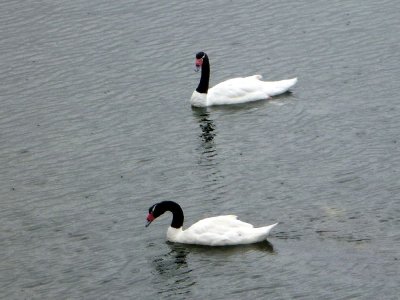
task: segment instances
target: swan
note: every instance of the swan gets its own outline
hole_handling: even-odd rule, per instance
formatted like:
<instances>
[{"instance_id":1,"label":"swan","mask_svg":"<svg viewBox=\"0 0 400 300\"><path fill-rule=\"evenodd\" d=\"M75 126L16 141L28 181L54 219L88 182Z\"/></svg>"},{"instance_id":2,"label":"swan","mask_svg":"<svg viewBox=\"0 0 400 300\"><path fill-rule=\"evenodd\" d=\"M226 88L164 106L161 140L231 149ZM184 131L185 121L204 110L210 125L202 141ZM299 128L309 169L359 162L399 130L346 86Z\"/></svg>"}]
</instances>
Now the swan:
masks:
<instances>
[{"instance_id":1,"label":"swan","mask_svg":"<svg viewBox=\"0 0 400 300\"><path fill-rule=\"evenodd\" d=\"M263 227L256 228L252 225L241 221L234 215L225 215L207 218L200 220L185 230L183 230L184 215L181 206L175 202L171 201L164 201L153 205L149 209L146 227L158 217L168 211L172 212L173 216L171 224L167 231L167 240L171 242L187 244L192 244L212 246L217 246L238 245L256 243L265 240L271 229L277 225L278 223Z\"/></svg>"},{"instance_id":2,"label":"swan","mask_svg":"<svg viewBox=\"0 0 400 300\"><path fill-rule=\"evenodd\" d=\"M190 102L192 106L199 107L205 107L213 105L238 104L258 100L268 99L276 95L281 94L287 91L297 83L297 78L277 81L261 81L262 77L261 75L257 75L235 78L224 81L209 89L210 65L208 55L204 52L197 52L195 62L196 72L201 69L201 78L198 87L192 94Z\"/></svg>"}]
</instances>

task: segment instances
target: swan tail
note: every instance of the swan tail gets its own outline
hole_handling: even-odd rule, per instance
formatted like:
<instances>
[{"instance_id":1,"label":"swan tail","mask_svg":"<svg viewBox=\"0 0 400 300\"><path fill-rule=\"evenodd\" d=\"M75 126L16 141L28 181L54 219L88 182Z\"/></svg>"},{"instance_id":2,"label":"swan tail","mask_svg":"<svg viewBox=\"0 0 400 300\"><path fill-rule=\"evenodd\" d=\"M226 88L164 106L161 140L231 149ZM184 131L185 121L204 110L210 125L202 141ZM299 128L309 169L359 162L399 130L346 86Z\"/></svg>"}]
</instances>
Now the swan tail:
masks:
<instances>
[{"instance_id":1,"label":"swan tail","mask_svg":"<svg viewBox=\"0 0 400 300\"><path fill-rule=\"evenodd\" d=\"M276 223L268 226L266 226L259 228L264 232L265 236L269 235L270 231L277 225L280 223Z\"/></svg>"},{"instance_id":2,"label":"swan tail","mask_svg":"<svg viewBox=\"0 0 400 300\"><path fill-rule=\"evenodd\" d=\"M263 83L265 92L270 96L275 96L286 92L291 88L297 83L297 78L291 78L293 79L289 79L277 81L266 81Z\"/></svg>"}]
</instances>

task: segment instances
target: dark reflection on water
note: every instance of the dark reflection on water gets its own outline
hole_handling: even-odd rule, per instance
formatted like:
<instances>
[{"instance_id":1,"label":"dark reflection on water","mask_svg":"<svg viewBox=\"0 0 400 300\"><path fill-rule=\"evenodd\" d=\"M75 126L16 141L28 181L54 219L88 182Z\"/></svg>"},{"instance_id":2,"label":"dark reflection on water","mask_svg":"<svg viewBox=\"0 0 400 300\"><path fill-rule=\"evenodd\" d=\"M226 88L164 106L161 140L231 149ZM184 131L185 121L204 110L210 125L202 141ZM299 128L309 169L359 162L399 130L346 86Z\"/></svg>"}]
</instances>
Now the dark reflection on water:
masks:
<instances>
[{"instance_id":1,"label":"dark reflection on water","mask_svg":"<svg viewBox=\"0 0 400 300\"><path fill-rule=\"evenodd\" d=\"M209 169L215 170L217 163L214 158L217 156L217 151L215 141L216 133L216 127L213 120L210 117L210 115L206 108L193 108L193 114L199 124L201 131L200 136L201 142L199 150L201 155L199 160L198 165L205 166Z\"/></svg>"},{"instance_id":2,"label":"dark reflection on water","mask_svg":"<svg viewBox=\"0 0 400 300\"><path fill-rule=\"evenodd\" d=\"M171 251L166 254L156 257L153 261L156 270L160 275L169 274L177 270L182 269L187 269L188 265L187 264L186 257L189 252L186 248L180 247L176 247L170 246Z\"/></svg>"},{"instance_id":3,"label":"dark reflection on water","mask_svg":"<svg viewBox=\"0 0 400 300\"><path fill-rule=\"evenodd\" d=\"M209 246L195 245L183 244L167 243L171 249L173 249L176 251L181 251L187 254L198 254L217 255L222 254L225 256L234 255L254 251L266 252L271 254L275 254L273 245L267 240L261 242L252 244L231 246Z\"/></svg>"},{"instance_id":4,"label":"dark reflection on water","mask_svg":"<svg viewBox=\"0 0 400 300\"><path fill-rule=\"evenodd\" d=\"M193 114L196 118L198 122L201 129L201 132L200 137L203 143L202 145L205 151L208 150L215 150L213 140L214 142L214 138L216 135L216 131L215 133L216 128L214 123L212 119L211 120L210 115L206 108L196 108L192 107Z\"/></svg>"},{"instance_id":5,"label":"dark reflection on water","mask_svg":"<svg viewBox=\"0 0 400 300\"><path fill-rule=\"evenodd\" d=\"M158 288L158 293L163 295L163 298L171 298L176 299L176 297L183 297L191 292L191 287L197 283L194 280L190 275L192 271L189 267L187 261L188 250L183 247L179 247L170 246L170 252L155 257L152 263L157 275L154 279L155 280L154 285Z\"/></svg>"},{"instance_id":6,"label":"dark reflection on water","mask_svg":"<svg viewBox=\"0 0 400 300\"><path fill-rule=\"evenodd\" d=\"M201 179L204 183L204 187L212 191L212 198L208 197L205 201L212 200L216 200L222 197L226 187L224 178L218 158L217 144L216 139L218 130L207 108L192 108L192 112L195 119L199 125L200 131L201 129L199 136L198 134L200 145L196 148L199 153L197 163L200 167L199 172Z\"/></svg>"},{"instance_id":7,"label":"dark reflection on water","mask_svg":"<svg viewBox=\"0 0 400 300\"><path fill-rule=\"evenodd\" d=\"M258 243L246 245L228 246L215 247L209 246L193 245L173 243L167 242L170 251L164 254L159 255L154 258L152 262L153 267L157 275L154 279L154 283L158 290L158 294L162 294L164 298L169 298L174 299L187 297L193 292L192 289L197 283L191 274L194 270L190 265L190 255L194 256L193 260L197 260L194 257L205 256L210 260L216 260L216 263L220 258L224 258L252 252L262 252L270 254L275 254L274 247L269 241L265 241Z\"/></svg>"}]
</instances>

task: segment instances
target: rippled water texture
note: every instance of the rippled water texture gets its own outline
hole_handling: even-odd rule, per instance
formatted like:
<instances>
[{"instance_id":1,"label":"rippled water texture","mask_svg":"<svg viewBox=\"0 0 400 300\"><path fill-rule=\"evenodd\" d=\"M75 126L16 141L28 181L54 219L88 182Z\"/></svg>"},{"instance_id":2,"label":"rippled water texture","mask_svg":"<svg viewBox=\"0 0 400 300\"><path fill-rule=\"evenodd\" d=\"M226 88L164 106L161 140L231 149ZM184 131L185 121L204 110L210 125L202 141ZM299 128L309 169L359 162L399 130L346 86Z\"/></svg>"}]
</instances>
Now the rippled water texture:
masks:
<instances>
[{"instance_id":1,"label":"rippled water texture","mask_svg":"<svg viewBox=\"0 0 400 300\"><path fill-rule=\"evenodd\" d=\"M0 299L399 299L400 139L399 56L400 50L400 1L254 1L248 4L242 1L46 1L1 1L0 6L0 205ZM164 241L171 215L158 218L148 229L144 227L148 207L161 200L175 200L183 206L186 227L203 217L222 214L236 214L243 220L258 226L280 222L265 243L243 247L213 248L169 244ZM200 77L193 71L194 53L205 50L211 59L212 85L234 76L261 74L270 81L298 76L299 81L291 93L265 101L231 107L192 109L188 101Z\"/></svg>"}]
</instances>

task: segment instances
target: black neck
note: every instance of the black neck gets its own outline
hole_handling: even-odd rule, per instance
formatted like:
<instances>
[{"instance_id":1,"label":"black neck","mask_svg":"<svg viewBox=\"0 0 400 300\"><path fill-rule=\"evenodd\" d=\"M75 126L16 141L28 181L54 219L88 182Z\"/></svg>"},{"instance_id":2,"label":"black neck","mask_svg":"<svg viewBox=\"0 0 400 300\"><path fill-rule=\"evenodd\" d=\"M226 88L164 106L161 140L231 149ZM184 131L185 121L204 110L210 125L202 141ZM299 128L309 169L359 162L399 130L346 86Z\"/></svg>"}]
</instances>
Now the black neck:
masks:
<instances>
[{"instance_id":1,"label":"black neck","mask_svg":"<svg viewBox=\"0 0 400 300\"><path fill-rule=\"evenodd\" d=\"M206 53L203 59L203 63L201 69L201 77L200 82L196 90L197 92L202 93L207 93L208 91L209 85L210 71L210 67L209 60L207 55Z\"/></svg>"},{"instance_id":2,"label":"black neck","mask_svg":"<svg viewBox=\"0 0 400 300\"><path fill-rule=\"evenodd\" d=\"M170 211L173 215L173 218L171 223L171 227L176 228L180 228L183 226L184 218L183 211L179 204L176 203L172 201L164 201L158 204L160 206L159 209L163 211L162 213L166 211Z\"/></svg>"}]
</instances>

